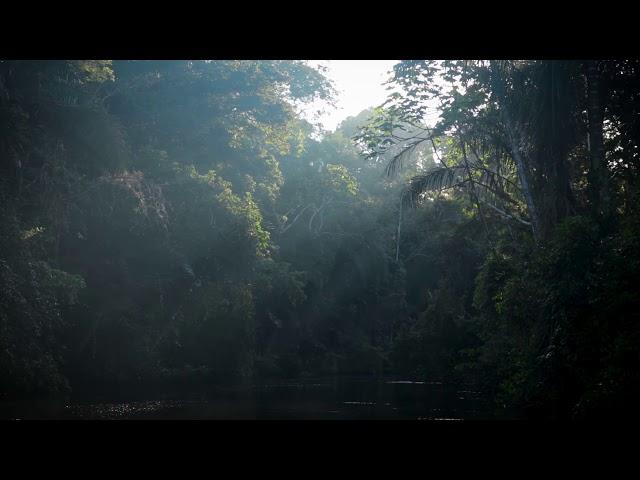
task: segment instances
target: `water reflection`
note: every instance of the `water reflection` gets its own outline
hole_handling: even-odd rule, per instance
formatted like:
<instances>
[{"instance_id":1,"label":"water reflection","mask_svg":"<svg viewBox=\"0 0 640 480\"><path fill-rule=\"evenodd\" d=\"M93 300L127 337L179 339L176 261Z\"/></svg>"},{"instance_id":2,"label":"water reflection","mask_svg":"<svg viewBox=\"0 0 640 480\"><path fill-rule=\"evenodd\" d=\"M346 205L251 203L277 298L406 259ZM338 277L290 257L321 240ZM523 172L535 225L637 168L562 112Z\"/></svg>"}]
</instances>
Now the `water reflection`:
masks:
<instances>
[{"instance_id":1,"label":"water reflection","mask_svg":"<svg viewBox=\"0 0 640 480\"><path fill-rule=\"evenodd\" d=\"M512 417L505 411L497 411L492 401L477 391L468 388L448 386L442 383L397 379L363 377L335 377L300 381L275 382L244 388L223 388L188 394L182 392L162 395L155 398L89 399L73 399L66 401L16 402L0 404L0 417L6 419L242 419L397 419L449 421L504 418Z\"/></svg>"}]
</instances>

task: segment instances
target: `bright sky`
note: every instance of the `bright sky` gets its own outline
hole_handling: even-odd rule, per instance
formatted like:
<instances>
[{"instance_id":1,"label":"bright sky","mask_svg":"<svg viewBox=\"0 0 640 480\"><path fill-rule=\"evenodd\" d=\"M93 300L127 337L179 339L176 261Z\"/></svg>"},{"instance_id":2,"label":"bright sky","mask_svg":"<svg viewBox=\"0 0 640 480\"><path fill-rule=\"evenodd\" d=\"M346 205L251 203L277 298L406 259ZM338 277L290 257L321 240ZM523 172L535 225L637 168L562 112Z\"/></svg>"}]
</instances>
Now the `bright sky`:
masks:
<instances>
[{"instance_id":1,"label":"bright sky","mask_svg":"<svg viewBox=\"0 0 640 480\"><path fill-rule=\"evenodd\" d=\"M367 108L377 106L384 102L388 93L383 83L390 77L389 72L398 60L317 60L308 62L313 66L321 65L329 68L325 75L333 81L338 94L336 100L336 108L317 102L306 107L303 111L304 116L309 120L315 120L314 116L318 110L324 110L323 114L316 118L322 125L324 129L332 131L347 117L356 115Z\"/></svg>"}]
</instances>

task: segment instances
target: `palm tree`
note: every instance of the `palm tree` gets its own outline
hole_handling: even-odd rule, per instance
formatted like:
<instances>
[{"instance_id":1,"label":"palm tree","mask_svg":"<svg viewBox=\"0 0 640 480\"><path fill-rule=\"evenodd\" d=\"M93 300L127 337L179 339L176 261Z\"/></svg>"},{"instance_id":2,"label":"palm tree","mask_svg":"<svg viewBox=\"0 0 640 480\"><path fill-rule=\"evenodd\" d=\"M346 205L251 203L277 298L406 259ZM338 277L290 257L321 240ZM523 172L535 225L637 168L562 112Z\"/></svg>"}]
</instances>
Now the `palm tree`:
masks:
<instances>
[{"instance_id":1,"label":"palm tree","mask_svg":"<svg viewBox=\"0 0 640 480\"><path fill-rule=\"evenodd\" d=\"M580 79L578 62L556 61L478 61L461 63L465 74L474 81L463 95L454 89L445 103L448 129L445 136L455 143L441 159L441 166L413 178L409 183L407 199L416 200L425 192L454 188L464 188L480 213L487 208L505 218L530 226L537 241L543 241L548 238L555 225L572 212L574 202L570 182L568 156L578 143L576 116ZM423 128L418 134L386 137L383 141L384 151L391 151L391 145L397 149L389 160L387 172L393 174L420 144L431 142L436 152L437 135L442 136L444 128L436 126L433 130ZM393 112L401 118L402 110L397 108Z\"/></svg>"}]
</instances>

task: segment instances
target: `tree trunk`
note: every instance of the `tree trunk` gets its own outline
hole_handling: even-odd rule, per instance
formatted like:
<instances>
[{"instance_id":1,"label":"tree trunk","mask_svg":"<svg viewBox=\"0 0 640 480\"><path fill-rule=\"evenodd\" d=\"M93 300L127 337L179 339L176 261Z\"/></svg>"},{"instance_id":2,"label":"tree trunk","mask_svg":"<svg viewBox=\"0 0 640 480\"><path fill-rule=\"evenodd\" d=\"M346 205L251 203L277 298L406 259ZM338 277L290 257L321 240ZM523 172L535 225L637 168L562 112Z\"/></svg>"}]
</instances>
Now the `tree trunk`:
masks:
<instances>
[{"instance_id":1,"label":"tree trunk","mask_svg":"<svg viewBox=\"0 0 640 480\"><path fill-rule=\"evenodd\" d=\"M535 239L539 242L540 230L539 226L540 224L538 213L531 188L527 166L521 154L516 135L508 110L506 99L504 80L498 70L498 67L493 60L491 63L491 73L493 77L493 81L499 104L503 122L505 127L511 152L517 171L522 191L531 220L531 227Z\"/></svg>"},{"instance_id":2,"label":"tree trunk","mask_svg":"<svg viewBox=\"0 0 640 480\"><path fill-rule=\"evenodd\" d=\"M396 238L396 250L395 261L398 262L399 260L400 240L401 228L402 218L402 214L404 195L401 195L401 198L399 207L399 211L398 224Z\"/></svg>"}]
</instances>

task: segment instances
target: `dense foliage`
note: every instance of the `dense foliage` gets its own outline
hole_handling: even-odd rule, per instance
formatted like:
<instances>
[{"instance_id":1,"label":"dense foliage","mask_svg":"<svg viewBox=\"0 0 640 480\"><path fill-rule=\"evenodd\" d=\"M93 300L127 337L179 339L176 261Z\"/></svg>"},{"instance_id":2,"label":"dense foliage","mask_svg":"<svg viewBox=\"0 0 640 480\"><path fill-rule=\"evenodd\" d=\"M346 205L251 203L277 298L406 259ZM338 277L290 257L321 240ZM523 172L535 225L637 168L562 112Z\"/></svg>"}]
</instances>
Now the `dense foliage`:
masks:
<instances>
[{"instance_id":1,"label":"dense foliage","mask_svg":"<svg viewBox=\"0 0 640 480\"><path fill-rule=\"evenodd\" d=\"M73 390L247 382L260 378L313 375L398 373L424 379L474 383L495 397L497 406L516 405L529 415L550 418L583 418L632 414L640 383L638 278L640 219L638 204L639 62L631 61L406 61L397 64L390 81L393 91L386 104L345 120L337 130L319 138L297 107L314 99L331 99L333 88L321 72L299 61L0 61L0 391L6 396L51 394ZM425 116L436 104L442 114L434 127L425 124Z\"/></svg>"},{"instance_id":2,"label":"dense foliage","mask_svg":"<svg viewBox=\"0 0 640 480\"><path fill-rule=\"evenodd\" d=\"M429 142L440 155L439 166L412 178L406 193L418 204L443 191L464 202L472 216L467 225L477 224L476 235L456 234L459 242L475 239L475 254L464 263L474 266L461 277L471 281L454 294L451 304L436 303L428 317L452 316L466 321L464 329L474 340L454 348L453 369L470 374L494 394L500 403L522 406L528 415L555 418L636 417L631 405L638 399L640 356L636 341L639 333L637 279L638 167L636 130L638 123L638 61L405 61L397 65L390 83L395 87L384 110L357 136L370 158L387 157L392 172L421 145ZM442 111L439 121L430 129L422 121L435 102ZM414 129L399 135L393 130L408 124ZM460 244L455 251L457 256L471 250ZM460 332L446 335L461 342ZM426 345L418 341L416 351Z\"/></svg>"}]
</instances>

